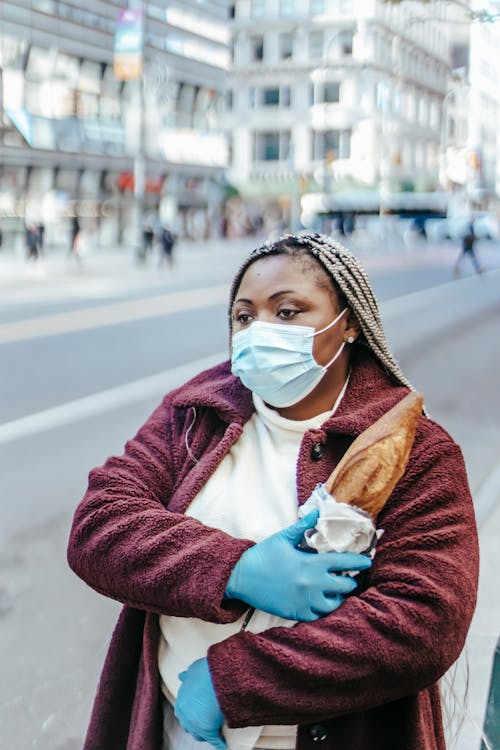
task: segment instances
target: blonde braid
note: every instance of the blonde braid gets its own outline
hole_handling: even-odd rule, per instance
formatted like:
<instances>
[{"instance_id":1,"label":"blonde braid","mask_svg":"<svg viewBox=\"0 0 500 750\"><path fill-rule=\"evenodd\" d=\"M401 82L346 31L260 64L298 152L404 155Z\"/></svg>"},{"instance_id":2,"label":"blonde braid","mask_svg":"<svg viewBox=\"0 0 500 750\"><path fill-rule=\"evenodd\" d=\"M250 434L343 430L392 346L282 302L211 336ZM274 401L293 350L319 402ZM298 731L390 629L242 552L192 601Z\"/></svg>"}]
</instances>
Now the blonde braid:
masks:
<instances>
[{"instance_id":1,"label":"blonde braid","mask_svg":"<svg viewBox=\"0 0 500 750\"><path fill-rule=\"evenodd\" d=\"M366 344L377 358L386 372L398 383L413 390L415 390L403 373L388 344L381 319L377 300L365 271L355 256L339 242L325 235L314 233L297 235L288 234L281 237L275 242L267 242L254 250L240 268L232 284L230 295L229 316L231 328L233 302L243 276L249 266L259 259L271 255L285 254L298 257L309 255L316 259L343 295L358 321Z\"/></svg>"}]
</instances>

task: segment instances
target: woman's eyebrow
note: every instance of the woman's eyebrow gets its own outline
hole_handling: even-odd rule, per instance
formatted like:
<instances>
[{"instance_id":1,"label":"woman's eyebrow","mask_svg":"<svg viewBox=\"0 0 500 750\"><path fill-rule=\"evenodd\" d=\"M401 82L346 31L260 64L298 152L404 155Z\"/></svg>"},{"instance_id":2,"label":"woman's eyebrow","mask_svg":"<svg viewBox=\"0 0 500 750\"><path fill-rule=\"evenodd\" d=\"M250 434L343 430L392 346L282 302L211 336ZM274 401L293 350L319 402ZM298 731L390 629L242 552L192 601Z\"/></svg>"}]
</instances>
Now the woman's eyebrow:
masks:
<instances>
[{"instance_id":1,"label":"woman's eyebrow","mask_svg":"<svg viewBox=\"0 0 500 750\"><path fill-rule=\"evenodd\" d=\"M279 291L274 293L267 299L272 300L273 300L280 296L287 294L294 293L295 293L294 290L282 290L284 291Z\"/></svg>"},{"instance_id":2,"label":"woman's eyebrow","mask_svg":"<svg viewBox=\"0 0 500 750\"><path fill-rule=\"evenodd\" d=\"M274 300L280 296L287 294L294 293L294 290L281 290L274 293L268 297L268 300ZM239 298L234 301L233 305L242 302L242 303L253 304L253 300L246 298Z\"/></svg>"}]
</instances>

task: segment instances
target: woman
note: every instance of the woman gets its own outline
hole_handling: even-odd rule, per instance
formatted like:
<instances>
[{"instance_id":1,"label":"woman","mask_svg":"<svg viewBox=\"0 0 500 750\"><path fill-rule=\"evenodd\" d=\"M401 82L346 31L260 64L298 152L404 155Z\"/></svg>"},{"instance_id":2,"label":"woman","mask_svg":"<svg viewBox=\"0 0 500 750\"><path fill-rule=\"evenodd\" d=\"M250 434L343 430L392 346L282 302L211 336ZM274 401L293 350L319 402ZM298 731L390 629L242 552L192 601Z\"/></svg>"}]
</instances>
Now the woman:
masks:
<instances>
[{"instance_id":1,"label":"woman","mask_svg":"<svg viewBox=\"0 0 500 750\"><path fill-rule=\"evenodd\" d=\"M305 529L315 526L315 512L297 522L297 505L303 504L316 484L325 480L355 437L401 399L411 387L389 351L371 286L356 258L340 244L322 235L287 236L254 251L236 275L230 295L231 360L203 373L168 395L124 451L90 474L89 488L75 516L69 547L69 564L91 587L125 604L108 651L84 750L181 750L211 746L237 748L311 748L320 743L325 750L444 750L438 681L461 652L475 604L478 556L474 516L461 451L445 431L422 415L408 467L379 517L378 526L385 529L372 565L365 555L309 554L295 549ZM357 579L341 572L363 571Z\"/></svg>"}]
</instances>

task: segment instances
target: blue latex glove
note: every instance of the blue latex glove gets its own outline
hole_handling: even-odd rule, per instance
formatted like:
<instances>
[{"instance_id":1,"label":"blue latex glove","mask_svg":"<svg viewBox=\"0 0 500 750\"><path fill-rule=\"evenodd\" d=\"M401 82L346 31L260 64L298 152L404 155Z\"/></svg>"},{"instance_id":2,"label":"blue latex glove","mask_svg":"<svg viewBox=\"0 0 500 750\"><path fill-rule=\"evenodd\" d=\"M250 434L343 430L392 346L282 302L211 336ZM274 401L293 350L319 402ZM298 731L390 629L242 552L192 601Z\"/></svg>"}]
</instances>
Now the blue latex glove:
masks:
<instances>
[{"instance_id":1,"label":"blue latex glove","mask_svg":"<svg viewBox=\"0 0 500 750\"><path fill-rule=\"evenodd\" d=\"M199 741L208 743L219 750L227 750L227 746L221 734L221 730L224 720L215 692L209 670L207 658L201 658L192 663L187 670L179 674L181 682L174 708L174 713L183 728Z\"/></svg>"},{"instance_id":2,"label":"blue latex glove","mask_svg":"<svg viewBox=\"0 0 500 750\"><path fill-rule=\"evenodd\" d=\"M354 570L359 571L365 570L371 566L371 560L366 555L330 552L317 554L295 549L306 530L315 526L319 515L318 511L313 511L294 524L266 539L245 551L233 569L226 590L226 597L239 599L260 610L289 619L301 621L313 621L332 612L343 603L343 595L353 591L358 584L351 576L331 575L338 572Z\"/></svg>"}]
</instances>

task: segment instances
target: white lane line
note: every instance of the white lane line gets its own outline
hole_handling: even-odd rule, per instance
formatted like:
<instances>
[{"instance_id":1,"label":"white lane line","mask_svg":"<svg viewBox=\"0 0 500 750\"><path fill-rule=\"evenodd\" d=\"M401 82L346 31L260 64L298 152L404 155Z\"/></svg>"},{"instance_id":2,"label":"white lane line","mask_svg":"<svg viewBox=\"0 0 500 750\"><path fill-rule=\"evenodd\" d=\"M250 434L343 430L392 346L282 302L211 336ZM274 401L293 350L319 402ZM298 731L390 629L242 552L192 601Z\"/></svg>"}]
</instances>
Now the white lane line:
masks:
<instances>
[{"instance_id":1,"label":"white lane line","mask_svg":"<svg viewBox=\"0 0 500 750\"><path fill-rule=\"evenodd\" d=\"M183 383L204 369L211 367L227 358L227 351L199 359L177 367L166 370L157 374L65 403L0 425L0 444L7 444L52 429L105 413L156 395L161 396Z\"/></svg>"},{"instance_id":2,"label":"white lane line","mask_svg":"<svg viewBox=\"0 0 500 750\"><path fill-rule=\"evenodd\" d=\"M190 309L194 309L228 301L229 286L225 284L199 289L193 289L147 298L98 306L87 309L75 310L43 316L37 318L0 324L0 344L90 329L94 329L136 320L141 320Z\"/></svg>"}]
</instances>

